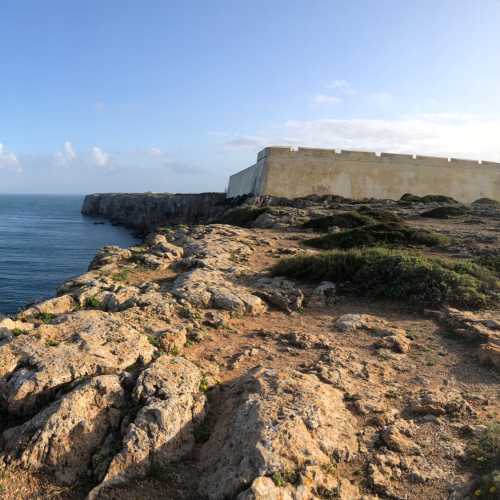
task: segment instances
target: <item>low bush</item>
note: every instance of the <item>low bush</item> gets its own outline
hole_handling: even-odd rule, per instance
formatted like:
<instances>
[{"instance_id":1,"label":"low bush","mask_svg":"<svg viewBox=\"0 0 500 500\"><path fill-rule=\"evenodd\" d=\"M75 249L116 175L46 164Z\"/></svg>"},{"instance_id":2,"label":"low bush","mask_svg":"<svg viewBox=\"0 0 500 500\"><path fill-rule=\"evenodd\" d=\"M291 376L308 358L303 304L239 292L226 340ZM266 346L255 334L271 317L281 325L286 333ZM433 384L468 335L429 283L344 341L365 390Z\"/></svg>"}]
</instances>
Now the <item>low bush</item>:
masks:
<instances>
[{"instance_id":1,"label":"low bush","mask_svg":"<svg viewBox=\"0 0 500 500\"><path fill-rule=\"evenodd\" d=\"M233 225L243 227L250 227L253 222L262 214L268 212L268 208L241 207L229 210L223 214L219 222L225 224Z\"/></svg>"},{"instance_id":2,"label":"low bush","mask_svg":"<svg viewBox=\"0 0 500 500\"><path fill-rule=\"evenodd\" d=\"M420 214L423 217L438 219L446 219L450 217L454 217L466 215L470 212L466 207L460 206L444 206L440 207L437 207L430 210L424 212Z\"/></svg>"},{"instance_id":3,"label":"low bush","mask_svg":"<svg viewBox=\"0 0 500 500\"><path fill-rule=\"evenodd\" d=\"M274 275L317 282L325 280L333 281L343 287L346 291L357 294L403 300L422 306L438 306L442 304L448 304L460 307L477 308L493 304L499 295L499 284L489 271L468 261L453 260L423 256L415 253L378 248L371 249L325 252L314 255L292 257L281 261L272 269Z\"/></svg>"},{"instance_id":4,"label":"low bush","mask_svg":"<svg viewBox=\"0 0 500 500\"><path fill-rule=\"evenodd\" d=\"M344 228L354 228L374 223L376 220L367 215L364 215L356 211L351 211L349 212L340 212L332 215L314 218L303 224L302 228L311 229L320 232L327 232L333 226Z\"/></svg>"},{"instance_id":5,"label":"low bush","mask_svg":"<svg viewBox=\"0 0 500 500\"><path fill-rule=\"evenodd\" d=\"M362 206L357 209L359 213L370 217L375 220L379 222L402 222L401 217L394 213L387 210L376 209L366 206Z\"/></svg>"},{"instance_id":6,"label":"low bush","mask_svg":"<svg viewBox=\"0 0 500 500\"><path fill-rule=\"evenodd\" d=\"M486 430L477 437L473 439L466 449L466 457L469 464L479 475L474 492L475 497L483 499L498 499L500 491L500 423L496 423L487 427Z\"/></svg>"},{"instance_id":7,"label":"low bush","mask_svg":"<svg viewBox=\"0 0 500 500\"><path fill-rule=\"evenodd\" d=\"M414 195L410 193L405 193L399 200L403 202L416 203L458 203L454 198L443 195L428 195L422 196Z\"/></svg>"},{"instance_id":8,"label":"low bush","mask_svg":"<svg viewBox=\"0 0 500 500\"><path fill-rule=\"evenodd\" d=\"M484 198L486 197L475 200L472 204L473 205L483 205L495 207L500 207L500 201L495 200L490 198Z\"/></svg>"},{"instance_id":9,"label":"low bush","mask_svg":"<svg viewBox=\"0 0 500 500\"><path fill-rule=\"evenodd\" d=\"M500 278L500 254L497 255L483 256L476 259L475 263L484 267L493 271Z\"/></svg>"},{"instance_id":10,"label":"low bush","mask_svg":"<svg viewBox=\"0 0 500 500\"><path fill-rule=\"evenodd\" d=\"M448 238L427 230L413 228L403 223L390 222L388 223L379 223L336 233L332 233L321 237L305 240L305 244L316 248L328 250L331 249L348 249L358 247L381 245L421 245L430 247L443 246L449 243Z\"/></svg>"},{"instance_id":11,"label":"low bush","mask_svg":"<svg viewBox=\"0 0 500 500\"><path fill-rule=\"evenodd\" d=\"M85 301L85 308L90 309L102 309L104 308L104 304L97 297L93 296L92 297L88 297Z\"/></svg>"}]
</instances>

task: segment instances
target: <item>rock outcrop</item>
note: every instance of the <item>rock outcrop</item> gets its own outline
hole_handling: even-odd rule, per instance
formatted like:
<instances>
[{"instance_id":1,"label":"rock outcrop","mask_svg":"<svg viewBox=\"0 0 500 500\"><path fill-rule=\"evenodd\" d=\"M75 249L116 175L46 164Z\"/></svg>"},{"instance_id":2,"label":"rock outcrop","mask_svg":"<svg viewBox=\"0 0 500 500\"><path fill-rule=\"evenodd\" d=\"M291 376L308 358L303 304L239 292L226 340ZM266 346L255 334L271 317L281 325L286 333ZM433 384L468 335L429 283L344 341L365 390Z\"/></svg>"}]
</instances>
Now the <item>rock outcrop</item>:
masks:
<instances>
[{"instance_id":1,"label":"rock outcrop","mask_svg":"<svg viewBox=\"0 0 500 500\"><path fill-rule=\"evenodd\" d=\"M226 397L226 411L218 421L210 438L203 448L201 460L203 471L199 491L214 500L234 497L247 486L251 490L262 489L263 485L252 485L255 478L264 476L284 478L282 492L285 498L290 498L293 491L300 491L298 498L314 498L318 490L334 492L338 485L335 480L322 472L334 463L354 458L357 451L357 441L351 415L345 405L341 391L320 382L316 377L289 370L257 369L232 384ZM265 498L250 491L240 498ZM284 485L293 475L296 486Z\"/></svg>"},{"instance_id":2,"label":"rock outcrop","mask_svg":"<svg viewBox=\"0 0 500 500\"><path fill-rule=\"evenodd\" d=\"M82 213L86 215L103 217L112 221L143 232L148 232L155 228L166 225L181 223L186 224L207 221L222 214L225 208L226 197L224 193L179 194L159 193L142 193L138 194L114 193L107 194L93 194L85 197L82 209Z\"/></svg>"}]
</instances>

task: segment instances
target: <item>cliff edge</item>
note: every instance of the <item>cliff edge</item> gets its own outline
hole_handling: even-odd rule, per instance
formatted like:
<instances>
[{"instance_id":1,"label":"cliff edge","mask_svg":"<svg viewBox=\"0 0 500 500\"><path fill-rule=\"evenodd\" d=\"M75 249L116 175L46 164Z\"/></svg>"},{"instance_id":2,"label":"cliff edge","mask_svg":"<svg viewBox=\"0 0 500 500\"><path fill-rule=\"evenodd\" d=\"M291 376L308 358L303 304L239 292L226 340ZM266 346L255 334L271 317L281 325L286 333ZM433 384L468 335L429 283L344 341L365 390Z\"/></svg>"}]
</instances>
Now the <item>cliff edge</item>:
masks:
<instances>
[{"instance_id":1,"label":"cliff edge","mask_svg":"<svg viewBox=\"0 0 500 500\"><path fill-rule=\"evenodd\" d=\"M145 233L155 228L164 225L183 223L201 223L206 222L222 214L225 208L226 197L224 193L175 194L167 193L105 193L87 195L84 200L81 212L85 215L104 217L116 223Z\"/></svg>"}]
</instances>

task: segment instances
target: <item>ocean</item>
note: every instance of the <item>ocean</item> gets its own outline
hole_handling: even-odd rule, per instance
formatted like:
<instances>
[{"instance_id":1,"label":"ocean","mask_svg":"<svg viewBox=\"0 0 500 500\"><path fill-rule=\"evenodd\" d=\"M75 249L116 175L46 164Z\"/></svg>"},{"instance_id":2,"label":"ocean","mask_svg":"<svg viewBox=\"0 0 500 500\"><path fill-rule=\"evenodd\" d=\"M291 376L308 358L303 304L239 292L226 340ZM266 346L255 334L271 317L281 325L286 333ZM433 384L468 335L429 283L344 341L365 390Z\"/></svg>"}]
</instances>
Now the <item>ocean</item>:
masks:
<instances>
[{"instance_id":1,"label":"ocean","mask_svg":"<svg viewBox=\"0 0 500 500\"><path fill-rule=\"evenodd\" d=\"M126 247L138 242L128 230L122 227L113 226L108 222L102 225L94 225L95 219L79 214L84 196L76 195L0 195L0 314L12 314L28 304L54 295L57 286L69 278L84 273L98 248L110 244Z\"/></svg>"}]
</instances>

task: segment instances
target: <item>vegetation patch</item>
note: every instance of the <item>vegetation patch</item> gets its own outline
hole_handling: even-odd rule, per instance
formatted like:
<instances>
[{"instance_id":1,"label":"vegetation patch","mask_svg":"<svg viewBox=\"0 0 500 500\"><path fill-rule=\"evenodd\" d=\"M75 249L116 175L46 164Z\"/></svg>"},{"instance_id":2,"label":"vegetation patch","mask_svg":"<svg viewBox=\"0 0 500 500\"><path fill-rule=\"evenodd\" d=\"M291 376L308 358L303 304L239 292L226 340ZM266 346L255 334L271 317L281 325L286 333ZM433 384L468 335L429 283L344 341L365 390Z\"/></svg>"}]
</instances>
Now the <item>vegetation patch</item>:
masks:
<instances>
[{"instance_id":1,"label":"vegetation patch","mask_svg":"<svg viewBox=\"0 0 500 500\"><path fill-rule=\"evenodd\" d=\"M298 256L282 260L272 270L274 275L313 281L333 281L343 287L345 291L361 295L401 300L420 306L437 306L448 304L460 307L480 308L495 303L499 296L500 289L498 280L492 277L489 270L467 261L422 256L416 253L379 248L325 252L314 255Z\"/></svg>"},{"instance_id":2,"label":"vegetation patch","mask_svg":"<svg viewBox=\"0 0 500 500\"><path fill-rule=\"evenodd\" d=\"M475 497L486 499L498 499L500 491L500 423L495 423L490 426L470 443L466 450L466 457L468 462L478 474L480 474L474 494Z\"/></svg>"},{"instance_id":3,"label":"vegetation patch","mask_svg":"<svg viewBox=\"0 0 500 500\"><path fill-rule=\"evenodd\" d=\"M447 206L437 207L430 210L424 212L420 214L423 217L438 219L446 219L450 217L455 217L467 215L469 211L466 207L457 205L459 206Z\"/></svg>"},{"instance_id":4,"label":"vegetation patch","mask_svg":"<svg viewBox=\"0 0 500 500\"><path fill-rule=\"evenodd\" d=\"M44 323L47 323L55 319L56 317L56 315L51 313L44 312L40 312L34 317Z\"/></svg>"},{"instance_id":5,"label":"vegetation patch","mask_svg":"<svg viewBox=\"0 0 500 500\"><path fill-rule=\"evenodd\" d=\"M496 255L483 256L476 259L476 264L480 265L486 268L491 270L500 278L500 254Z\"/></svg>"},{"instance_id":6,"label":"vegetation patch","mask_svg":"<svg viewBox=\"0 0 500 500\"><path fill-rule=\"evenodd\" d=\"M483 205L495 207L500 207L500 201L495 200L490 198L487 198L483 197L472 202L472 205Z\"/></svg>"},{"instance_id":7,"label":"vegetation patch","mask_svg":"<svg viewBox=\"0 0 500 500\"><path fill-rule=\"evenodd\" d=\"M112 275L112 279L115 281L126 281L129 277L129 271L125 269L123 269L118 272Z\"/></svg>"},{"instance_id":8,"label":"vegetation patch","mask_svg":"<svg viewBox=\"0 0 500 500\"><path fill-rule=\"evenodd\" d=\"M362 214L357 211L351 211L349 212L339 213L323 217L313 218L301 226L306 229L312 229L319 232L328 232L331 227L335 226L343 228L355 228L375 223L375 219L367 215Z\"/></svg>"},{"instance_id":9,"label":"vegetation patch","mask_svg":"<svg viewBox=\"0 0 500 500\"><path fill-rule=\"evenodd\" d=\"M97 297L93 296L92 297L88 297L85 301L85 307L88 309L104 309L104 304Z\"/></svg>"},{"instance_id":10,"label":"vegetation patch","mask_svg":"<svg viewBox=\"0 0 500 500\"><path fill-rule=\"evenodd\" d=\"M22 335L26 335L30 333L28 330L26 330L18 328L14 328L11 332L14 337L20 336Z\"/></svg>"},{"instance_id":11,"label":"vegetation patch","mask_svg":"<svg viewBox=\"0 0 500 500\"><path fill-rule=\"evenodd\" d=\"M348 249L358 247L381 245L421 245L431 247L442 246L446 246L449 242L448 238L431 231L413 228L403 223L390 222L388 223L379 223L336 233L332 233L321 237L305 240L305 244L316 248L328 250L331 249Z\"/></svg>"},{"instance_id":12,"label":"vegetation patch","mask_svg":"<svg viewBox=\"0 0 500 500\"><path fill-rule=\"evenodd\" d=\"M360 213L366 216L368 216L375 220L379 222L402 222L402 218L396 214L387 210L376 209L366 206L361 206L356 210Z\"/></svg>"},{"instance_id":13,"label":"vegetation patch","mask_svg":"<svg viewBox=\"0 0 500 500\"><path fill-rule=\"evenodd\" d=\"M219 222L225 224L233 225L243 227L250 227L253 222L261 215L269 211L268 208L243 207L230 210L223 214Z\"/></svg>"},{"instance_id":14,"label":"vegetation patch","mask_svg":"<svg viewBox=\"0 0 500 500\"><path fill-rule=\"evenodd\" d=\"M400 201L410 203L458 203L454 198L443 195L430 195L420 196L409 193L405 193L400 199Z\"/></svg>"}]
</instances>

